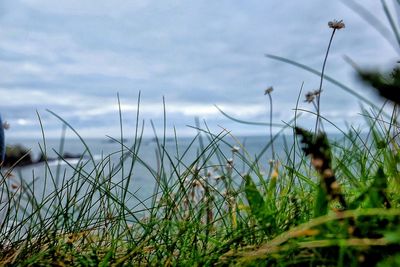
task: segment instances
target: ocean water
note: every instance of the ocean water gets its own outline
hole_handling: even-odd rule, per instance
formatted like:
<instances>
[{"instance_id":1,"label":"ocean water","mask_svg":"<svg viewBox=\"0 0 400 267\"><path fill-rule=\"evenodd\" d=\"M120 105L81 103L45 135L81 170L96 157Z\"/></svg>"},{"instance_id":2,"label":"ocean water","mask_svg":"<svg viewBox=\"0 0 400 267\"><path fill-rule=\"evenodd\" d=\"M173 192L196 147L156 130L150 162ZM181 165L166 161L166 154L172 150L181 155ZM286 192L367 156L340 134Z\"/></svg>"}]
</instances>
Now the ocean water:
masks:
<instances>
[{"instance_id":1,"label":"ocean water","mask_svg":"<svg viewBox=\"0 0 400 267\"><path fill-rule=\"evenodd\" d=\"M79 206L91 186L91 181L96 180L106 187L108 180L114 185L120 183L122 178L128 176L131 167L132 153L127 153L133 144L132 140L125 140L122 152L122 145L109 139L86 139L84 144L80 139L66 139L62 142L58 139L47 139L45 143L41 140L31 139L7 139L7 145L14 145L19 144L30 150L34 159L38 158L44 150L48 158L54 158L64 153L83 154L82 159L56 160L12 169L12 178L7 178L6 183L1 183L0 224L4 218L8 201L6 192L27 193L28 198L22 198L21 208L29 202L30 195L34 195L40 204L45 199L45 208L56 209L53 202L55 189L63 199L56 199L64 205L68 199L74 202L73 206ZM228 136L215 143L206 137L201 138L181 138L176 142L168 137L165 141L164 158L165 179L173 181L177 176L191 179L192 175L183 176L188 169L193 170L193 162L205 162L203 160L197 161L198 157L206 158L206 165L195 165L201 175L208 176L213 179L227 172L228 162L233 162L232 182L237 185L243 181L241 175L247 172L257 158L257 164L262 173L268 174L271 166L272 150L271 139L267 136L253 136L233 138ZM132 170L131 181L128 188L129 192L125 204L137 216L130 218L132 222L146 215L153 196L160 197L154 194L161 163L160 151L154 139L148 138L141 141L136 163ZM273 143L276 159L283 162L292 154L293 136L281 135L275 138ZM104 195L97 190L92 197L90 212L96 213ZM225 190L217 184L217 179L209 180L216 190ZM111 191L121 197L121 189L117 186ZM79 193L75 199L67 196L73 194L80 186ZM122 155L130 155L124 159L124 166L120 168ZM78 184L76 181L79 174L85 174L80 179ZM338 139L340 135L334 135L332 139ZM23 216L25 212L20 212L18 216ZM86 146L91 153L85 152ZM48 217L53 213L46 213ZM71 216L78 216L77 212ZM172 165L179 166L174 169ZM200 151L206 151L203 155ZM13 227L11 221L9 227Z\"/></svg>"},{"instance_id":2,"label":"ocean water","mask_svg":"<svg viewBox=\"0 0 400 267\"><path fill-rule=\"evenodd\" d=\"M82 220L80 211L85 210L85 220L94 220L112 210L113 214L119 210L119 206L115 201L108 202L110 198L104 196L104 188L109 185L107 181L112 181L113 185L118 184L129 173L131 157L125 160L125 166L117 172L113 171L121 162L121 144L117 142L112 142L108 139L86 139L84 144L79 139L67 139L62 142L58 139L47 139L45 143L47 158L56 158L58 154L66 152L73 154L83 154L82 160L75 159L67 160L56 160L13 169L11 178L7 178L6 183L1 183L0 196L0 225L5 221L8 208L12 207L11 213L16 216L16 220L8 220L6 226L0 234L14 233L8 240L17 240L26 235L26 228L18 226L17 222L25 221L30 211L36 210L35 198L38 203L43 203L40 214L43 220L51 222L51 216L59 213L61 209L68 209L68 214L76 220ZM228 136L215 144L206 137L201 139L181 138L176 143L174 139L166 139L164 159L166 178L170 178L169 173L175 173L169 162L180 163L175 171L180 174L188 173L188 169L193 170L192 164L200 156L207 158L206 165L196 166L204 176L211 172L209 183L222 194L226 188L215 178L223 172L228 173L228 162L233 162L232 183L234 187L242 182L241 174L249 170L249 162L253 163L256 157L261 171L268 175L272 153L269 136L240 137L236 139ZM129 194L124 203L131 213L126 215L126 221L133 223L147 216L153 199L161 197L153 191L157 182L150 168L157 172L161 163L157 143L154 139L149 138L142 140L138 155L141 160L148 164L148 168L139 162L134 166L129 187ZM44 150L44 144L42 140L28 139L7 139L7 145L14 145L19 144L31 150L33 158L37 159ZM279 136L274 141L274 148L278 158L284 159L286 155L285 148L293 146L293 138L289 136ZM98 180L103 186L101 190L92 191L91 186L99 172L101 173ZM122 190L116 186L110 191L121 200ZM193 176L189 173L184 183L189 187L192 183ZM134 143L130 140L126 140L124 151ZM89 148L92 159L85 152L85 145ZM86 177L81 178L76 182L79 173L84 173ZM202 193L197 191L195 199L201 199ZM203 155L199 155L203 150L207 152ZM171 178L176 179L177 173ZM86 199L91 199L88 205ZM236 151L232 151L234 146Z\"/></svg>"},{"instance_id":3,"label":"ocean water","mask_svg":"<svg viewBox=\"0 0 400 267\"><path fill-rule=\"evenodd\" d=\"M75 169L83 163L86 163L83 169L94 176L94 168L104 167L104 175L112 173L111 169L117 167L121 162L122 150L129 155L124 162L124 175L126 176L129 171L131 159L131 154L127 150L133 146L133 141L129 140L124 141L124 148L120 143L107 139L84 139L85 144L80 139L67 139L62 142L58 139L49 139L45 141L46 149L42 140L28 139L21 140L9 139L7 143L13 145L19 144L30 150L34 159L39 158L40 154L45 151L48 158L56 158L60 154L66 153L77 154L83 154L82 160L77 159L59 160L52 160L48 164L40 163L24 167L14 168L13 173L13 179L17 182L22 180L26 183L35 182L35 193L41 195L45 189L49 194L54 188L54 183L45 182L45 176L49 177L49 173L53 174L53 179L60 183L63 179L67 180L75 174ZM210 170L220 167L224 168L228 160L233 159L238 172L246 172L249 167L247 162L253 162L255 158L259 157L259 164L266 172L269 167L269 161L272 157L270 138L265 136L253 136L249 137L240 137L236 139L229 137L217 142L217 145L211 145L211 141L204 137L201 142L199 138L180 138L176 143L174 139L166 138L164 164L167 175L173 172L170 162L176 163L180 160L180 172L184 172L186 168L192 164L200 154L202 146L206 148L207 166L197 167ZM146 199L152 195L156 180L149 167L156 173L159 169L160 163L160 152L154 139L148 138L141 141L138 156L148 167L138 161L135 164L132 174L132 181L129 188L130 192L134 192L139 199ZM281 158L285 158L285 142L289 148L294 140L289 136L283 136L275 139L274 144L275 153ZM116 182L121 179L122 170L112 178ZM239 147L239 152L232 153L232 146ZM85 146L89 148L91 156L85 150Z\"/></svg>"}]
</instances>

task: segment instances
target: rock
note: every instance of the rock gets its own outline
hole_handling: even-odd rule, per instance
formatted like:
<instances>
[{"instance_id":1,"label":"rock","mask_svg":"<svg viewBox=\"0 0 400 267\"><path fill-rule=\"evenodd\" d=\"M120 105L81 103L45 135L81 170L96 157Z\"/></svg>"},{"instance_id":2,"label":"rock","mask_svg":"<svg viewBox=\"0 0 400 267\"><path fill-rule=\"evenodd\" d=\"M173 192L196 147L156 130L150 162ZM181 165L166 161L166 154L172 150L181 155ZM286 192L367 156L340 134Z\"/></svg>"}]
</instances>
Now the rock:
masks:
<instances>
[{"instance_id":1,"label":"rock","mask_svg":"<svg viewBox=\"0 0 400 267\"><path fill-rule=\"evenodd\" d=\"M76 154L65 152L62 157L64 159L78 159L82 157L82 154Z\"/></svg>"},{"instance_id":2,"label":"rock","mask_svg":"<svg viewBox=\"0 0 400 267\"><path fill-rule=\"evenodd\" d=\"M20 167L27 166L33 164L54 161L58 158L52 158L45 156L42 152L39 156L37 160L34 160L31 151L23 146L18 144L19 145L8 145L6 148L6 153L4 162L2 166L7 168L14 167ZM83 154L75 154L66 152L62 154L62 159L79 159L83 157Z\"/></svg>"},{"instance_id":3,"label":"rock","mask_svg":"<svg viewBox=\"0 0 400 267\"><path fill-rule=\"evenodd\" d=\"M8 146L6 147L5 158L3 165L3 167L22 166L30 165L31 164L35 163L32 158L32 155L30 151L26 148L21 145L15 145L13 146Z\"/></svg>"},{"instance_id":4,"label":"rock","mask_svg":"<svg viewBox=\"0 0 400 267\"><path fill-rule=\"evenodd\" d=\"M40 153L39 157L36 161L35 163L39 163L48 161L52 161L56 159L52 158L50 158L46 156L42 153Z\"/></svg>"}]
</instances>

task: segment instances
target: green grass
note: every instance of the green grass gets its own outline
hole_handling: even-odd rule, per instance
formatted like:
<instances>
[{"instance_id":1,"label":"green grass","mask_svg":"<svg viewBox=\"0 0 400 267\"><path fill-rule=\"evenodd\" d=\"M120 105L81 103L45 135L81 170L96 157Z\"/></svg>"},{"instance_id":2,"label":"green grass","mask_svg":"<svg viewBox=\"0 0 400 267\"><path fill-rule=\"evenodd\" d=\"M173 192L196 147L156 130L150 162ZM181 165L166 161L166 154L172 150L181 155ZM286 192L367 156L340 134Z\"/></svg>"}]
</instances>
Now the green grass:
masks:
<instances>
[{"instance_id":1,"label":"green grass","mask_svg":"<svg viewBox=\"0 0 400 267\"><path fill-rule=\"evenodd\" d=\"M271 116L269 123L248 122L223 114L239 123L265 125L279 128L275 136L270 128L267 145L254 157L227 131L212 133L206 124L193 127L198 133L184 150L179 144L179 138L175 134L175 150L166 150L165 124L161 135L155 132L157 149L154 161L157 165L141 160L140 155L144 125L139 116L140 100L139 94L135 132L130 138L133 144L129 146L123 141L126 137L121 123L118 151L95 160L88 146L73 127L56 114L51 113L62 121L66 129L72 130L85 146L82 157L76 165L67 165L71 172L63 172L62 168L51 169L48 163L43 164L44 176L25 181L11 176L14 169L2 171L0 185L0 220L0 265L19 266L138 266L142 265L185 266L219 265L260 266L395 266L400 264L400 158L398 114L398 102L389 102L392 112L386 107L378 107L364 98L358 98L369 107L361 107L361 113L370 127L368 132L362 132L351 126L346 129L338 129L341 133L340 140L329 140L322 130L324 125L333 124L323 116L319 102L321 92L309 103L315 110L300 110L298 106L303 93L301 89L292 120L283 125L274 124ZM144 168L155 181L154 191L150 199L139 199L137 192L131 191L135 186L135 171L137 167ZM315 73L321 77L321 89L323 80L331 81L348 93L359 96L356 92L323 73L288 59L269 56ZM301 111L316 115L316 126L313 132L300 128L297 119ZM400 79L395 75L391 78L378 80L376 74L373 81L364 78L384 95L381 91L389 86L396 88ZM275 155L274 140L290 129L294 136L285 139L284 156ZM386 4L382 1L395 37L398 33ZM44 127L41 148L44 155L48 153ZM270 163L259 160L268 151L272 151ZM195 159L189 159L192 149L197 151ZM272 115L272 95L270 90L268 96ZM43 188L38 188L36 179L42 179ZM57 153L62 154L64 137Z\"/></svg>"},{"instance_id":2,"label":"green grass","mask_svg":"<svg viewBox=\"0 0 400 267\"><path fill-rule=\"evenodd\" d=\"M339 140L329 142L322 133L317 139L313 133L296 128L297 135L288 140L284 156L269 164L250 156L243 146L240 150L231 145L232 139L226 131L216 134L198 127L199 133L183 151L176 136L176 151L165 151L165 139L157 140L157 157L158 167L154 169L138 157L142 136L139 128L133 146L127 147L123 142L115 155L104 156L102 160L94 160L88 149L78 164L69 166L73 174L67 177L58 169L54 172L45 163L45 184L57 189L39 197L33 193L44 189L35 188L35 180L28 184L24 180L16 181L3 173L2 188L2 199L9 199L0 206L6 213L1 225L1 264L20 265L49 264L90 266L107 265L256 265L297 266L310 265L347 266L351 262L353 266L396 260L400 239L399 218L399 151L396 138L392 140L394 125L385 121L377 111L368 113L364 110L364 114L371 125L370 133L362 133L350 128ZM135 176L135 164L147 168L157 183L151 199L138 199L132 189ZM336 191L328 190L333 183L326 183L324 176L329 168L337 183ZM189 162L186 158L189 150L197 147L197 157ZM121 158L118 165L111 165L111 157ZM272 143L272 139L261 152L265 153ZM344 197L345 205L340 201L339 194ZM318 160L325 162L324 169Z\"/></svg>"}]
</instances>

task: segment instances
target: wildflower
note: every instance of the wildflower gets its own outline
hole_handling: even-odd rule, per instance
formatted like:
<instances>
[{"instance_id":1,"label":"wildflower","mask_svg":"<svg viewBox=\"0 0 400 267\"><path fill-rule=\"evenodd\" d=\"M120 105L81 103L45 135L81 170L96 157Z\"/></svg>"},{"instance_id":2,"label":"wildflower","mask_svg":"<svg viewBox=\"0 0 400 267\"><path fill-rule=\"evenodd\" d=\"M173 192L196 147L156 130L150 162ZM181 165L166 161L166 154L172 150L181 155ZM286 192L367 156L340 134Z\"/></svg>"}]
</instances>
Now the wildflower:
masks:
<instances>
[{"instance_id":1,"label":"wildflower","mask_svg":"<svg viewBox=\"0 0 400 267\"><path fill-rule=\"evenodd\" d=\"M268 87L266 90L265 88L264 95L271 94L273 90L273 87L272 86Z\"/></svg>"},{"instance_id":2,"label":"wildflower","mask_svg":"<svg viewBox=\"0 0 400 267\"><path fill-rule=\"evenodd\" d=\"M232 158L231 158L227 160L226 166L225 166L227 171L231 171L233 168L233 163L234 165L233 160Z\"/></svg>"},{"instance_id":3,"label":"wildflower","mask_svg":"<svg viewBox=\"0 0 400 267\"><path fill-rule=\"evenodd\" d=\"M190 176L189 178L188 176L184 178L183 183L187 185L191 183L192 182Z\"/></svg>"},{"instance_id":4,"label":"wildflower","mask_svg":"<svg viewBox=\"0 0 400 267\"><path fill-rule=\"evenodd\" d=\"M233 146L231 150L233 152L231 153L236 153L240 151L240 148L237 146Z\"/></svg>"},{"instance_id":5,"label":"wildflower","mask_svg":"<svg viewBox=\"0 0 400 267\"><path fill-rule=\"evenodd\" d=\"M11 184L11 188L14 189L18 189L19 187L19 186L15 184Z\"/></svg>"},{"instance_id":6,"label":"wildflower","mask_svg":"<svg viewBox=\"0 0 400 267\"><path fill-rule=\"evenodd\" d=\"M312 103L314 101L315 97L319 96L322 90L313 90L315 91L311 91L307 93L306 92L305 99L306 97L305 102L310 103Z\"/></svg>"},{"instance_id":7,"label":"wildflower","mask_svg":"<svg viewBox=\"0 0 400 267\"><path fill-rule=\"evenodd\" d=\"M191 173L195 175L197 175L200 171L199 167L198 169L197 166L193 166L191 169Z\"/></svg>"},{"instance_id":8,"label":"wildflower","mask_svg":"<svg viewBox=\"0 0 400 267\"><path fill-rule=\"evenodd\" d=\"M332 190L336 190L340 189L340 186L339 185L336 181L331 184L331 188Z\"/></svg>"},{"instance_id":9,"label":"wildflower","mask_svg":"<svg viewBox=\"0 0 400 267\"><path fill-rule=\"evenodd\" d=\"M199 179L195 179L192 183L193 188L194 187L198 187L201 188L202 186L202 184L200 180Z\"/></svg>"},{"instance_id":10,"label":"wildflower","mask_svg":"<svg viewBox=\"0 0 400 267\"><path fill-rule=\"evenodd\" d=\"M201 202L205 203L209 203L211 200L212 199L206 196L203 196L201 200Z\"/></svg>"},{"instance_id":11,"label":"wildflower","mask_svg":"<svg viewBox=\"0 0 400 267\"><path fill-rule=\"evenodd\" d=\"M324 178L327 177L332 177L334 174L332 170L333 169L327 168L329 169L325 169L323 172L323 176Z\"/></svg>"},{"instance_id":12,"label":"wildflower","mask_svg":"<svg viewBox=\"0 0 400 267\"><path fill-rule=\"evenodd\" d=\"M329 27L335 30L339 30L343 28L345 28L345 23L344 25L343 20L338 21L336 20L332 20L334 21L329 21L328 24Z\"/></svg>"},{"instance_id":13,"label":"wildflower","mask_svg":"<svg viewBox=\"0 0 400 267\"><path fill-rule=\"evenodd\" d=\"M314 92L308 92L307 94L306 92L305 98L306 96L305 102L310 103L312 103L314 101L315 97L316 96L312 93Z\"/></svg>"},{"instance_id":14,"label":"wildflower","mask_svg":"<svg viewBox=\"0 0 400 267\"><path fill-rule=\"evenodd\" d=\"M232 165L227 163L225 167L228 172L231 172L233 168L233 166Z\"/></svg>"},{"instance_id":15,"label":"wildflower","mask_svg":"<svg viewBox=\"0 0 400 267\"><path fill-rule=\"evenodd\" d=\"M312 164L316 170L317 168L318 172L320 169L321 171L324 164L324 160L321 158L313 156L313 158L311 160Z\"/></svg>"}]
</instances>

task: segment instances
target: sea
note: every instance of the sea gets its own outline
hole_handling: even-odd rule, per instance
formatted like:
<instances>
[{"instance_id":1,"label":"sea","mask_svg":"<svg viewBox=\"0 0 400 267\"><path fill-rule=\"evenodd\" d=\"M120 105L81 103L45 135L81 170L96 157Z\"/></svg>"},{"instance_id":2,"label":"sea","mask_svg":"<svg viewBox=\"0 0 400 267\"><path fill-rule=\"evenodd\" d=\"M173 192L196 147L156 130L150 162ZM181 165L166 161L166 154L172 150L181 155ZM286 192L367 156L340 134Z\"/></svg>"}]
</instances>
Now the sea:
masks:
<instances>
[{"instance_id":1,"label":"sea","mask_svg":"<svg viewBox=\"0 0 400 267\"><path fill-rule=\"evenodd\" d=\"M124 203L128 207L132 207L132 211L141 218L145 217L153 200L158 198L157 194L163 189L155 190L160 178L172 184L177 177L186 177L190 180L195 169L199 170L199 174L217 183L217 177L224 173L231 171L232 179L238 186L243 181L242 176L250 170L256 161L259 170L267 177L273 162L285 162L287 158L293 156L294 139L292 135L275 135L272 140L269 136L261 136L233 137L228 135L223 138L212 136L201 136L177 139L173 138L158 139L154 138L143 138L140 142L127 139L122 141L108 138L98 139L47 139L43 140L31 139L7 139L7 145L21 145L29 150L34 160L44 154L51 160L22 167L18 167L8 170L3 168L2 173L0 212L0 224L4 220L10 196L17 199L14 204L18 204L22 209L33 203L31 199L36 199L38 203L46 203L44 209L54 209L54 192L58 192L62 199L57 199L64 205L69 195L80 186L74 182L78 179L88 180L80 189L79 197L84 199L86 190L97 179L103 186L107 186L107 181L111 181L113 185L119 185L123 178L130 177L130 181L128 189L128 197ZM95 212L102 195L98 192L94 197L94 205L90 212ZM63 159L56 159L65 153L79 155L81 158ZM120 188L113 186L113 191L118 197L122 196ZM131 170L132 157L137 159ZM15 211L20 216L25 216L25 211L21 212ZM341 135L333 135L333 139L338 139ZM160 174L161 169L165 170L164 175ZM14 227L10 221L8 228ZM137 221L136 217L132 217L132 221ZM25 196L18 200L20 194Z\"/></svg>"},{"instance_id":2,"label":"sea","mask_svg":"<svg viewBox=\"0 0 400 267\"><path fill-rule=\"evenodd\" d=\"M267 172L273 157L282 159L286 157L293 144L293 136L278 136L274 138L272 143L271 138L264 136L233 137L229 136L219 139L202 136L204 137L172 138L161 139L151 138L143 138L140 142L140 148L134 152L141 159L135 163L132 173L129 191L135 193L139 199L147 199L153 194L156 183L155 173L159 172L161 164L161 158L164 158L164 166L167 176L175 171L172 167L171 161L175 166L179 160L179 171L183 172L189 168L193 168L197 158L207 159L205 165L198 164L197 168L213 172L217 169L225 167L231 159L238 173L244 173L249 170L250 164L257 160L259 166ZM61 183L76 174L76 169L82 167L88 173L94 174L94 169L99 169L101 165L105 175L110 173L112 168L116 169L121 163L121 159L124 158L124 176L128 174L131 165L133 141L128 139L121 141L108 138L102 139L87 139L83 140L77 139L48 139L44 140L28 139L7 139L7 145L21 145L30 151L33 159L37 160L41 154L46 154L47 158L54 159L46 163L42 162L23 167L13 168L12 173L13 179L18 183L35 183L35 193L42 194L44 190L51 192L57 184L46 182L50 172L57 183ZM55 160L65 153L80 155L83 158L63 159ZM121 170L112 178L117 182L122 176ZM216 176L221 173L216 172L212 175Z\"/></svg>"}]
</instances>

